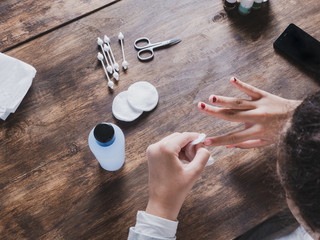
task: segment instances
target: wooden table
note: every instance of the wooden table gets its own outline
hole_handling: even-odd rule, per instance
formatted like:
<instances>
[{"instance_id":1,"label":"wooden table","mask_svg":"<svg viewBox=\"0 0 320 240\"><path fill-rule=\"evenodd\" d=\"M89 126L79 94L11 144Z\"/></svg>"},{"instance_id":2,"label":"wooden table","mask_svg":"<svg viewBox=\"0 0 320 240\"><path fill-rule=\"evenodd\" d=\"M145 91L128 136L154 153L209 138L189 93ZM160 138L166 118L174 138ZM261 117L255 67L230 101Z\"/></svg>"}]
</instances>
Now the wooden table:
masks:
<instances>
[{"instance_id":1,"label":"wooden table","mask_svg":"<svg viewBox=\"0 0 320 240\"><path fill-rule=\"evenodd\" d=\"M224 121L206 116L198 111L196 106L199 101L206 101L210 94L237 96L243 95L228 83L229 77L235 75L246 82L286 98L300 99L319 88L314 78L293 65L273 50L272 43L291 21L320 40L320 3L316 0L270 1L269 6L246 17L228 16L223 9L222 2L209 0L197 1L148 0L60 1L5 0L0 2L0 51L33 65L37 70L37 74L28 93L16 112L0 123L0 239L126 239L129 227L134 225L137 210L144 210L147 202L147 184L148 172L145 155L147 146L169 134L178 131L193 131L204 132L209 135L218 135L240 128L239 124ZM179 216L180 221L177 235L179 239L232 239L286 207L284 199L278 196L279 187L274 177L275 147L245 150L217 147L210 149L217 162L212 166L207 168L187 198ZM121 127L126 137L126 163L118 172L108 172L101 169L88 147L87 140L90 130L98 123L105 121L115 123ZM143 115L132 123L119 122L112 116L111 109L113 98L136 81L148 81L157 87L160 99L156 109ZM126 74L121 69L120 80L113 92L109 92L103 71L96 57L98 51L96 38L105 34L111 37L111 44L117 60L121 63L121 51L117 39L119 31L124 32L126 57L130 65ZM153 60L147 63L138 62L133 44L134 40L143 36L149 37L153 41L181 38L182 42L168 49L157 51Z\"/></svg>"}]
</instances>

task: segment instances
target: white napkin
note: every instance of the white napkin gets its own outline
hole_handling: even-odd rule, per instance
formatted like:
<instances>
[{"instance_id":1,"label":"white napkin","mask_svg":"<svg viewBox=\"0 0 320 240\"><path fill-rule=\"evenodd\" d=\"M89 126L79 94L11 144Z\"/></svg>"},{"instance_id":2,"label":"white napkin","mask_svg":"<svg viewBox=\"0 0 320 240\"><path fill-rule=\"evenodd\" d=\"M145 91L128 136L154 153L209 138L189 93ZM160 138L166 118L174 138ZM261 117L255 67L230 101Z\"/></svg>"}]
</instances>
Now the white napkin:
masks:
<instances>
[{"instance_id":1,"label":"white napkin","mask_svg":"<svg viewBox=\"0 0 320 240\"><path fill-rule=\"evenodd\" d=\"M24 62L4 54L0 53L0 118L4 120L8 117L10 113L14 113L20 104L27 92L31 85L36 73L36 69L30 65Z\"/></svg>"}]
</instances>

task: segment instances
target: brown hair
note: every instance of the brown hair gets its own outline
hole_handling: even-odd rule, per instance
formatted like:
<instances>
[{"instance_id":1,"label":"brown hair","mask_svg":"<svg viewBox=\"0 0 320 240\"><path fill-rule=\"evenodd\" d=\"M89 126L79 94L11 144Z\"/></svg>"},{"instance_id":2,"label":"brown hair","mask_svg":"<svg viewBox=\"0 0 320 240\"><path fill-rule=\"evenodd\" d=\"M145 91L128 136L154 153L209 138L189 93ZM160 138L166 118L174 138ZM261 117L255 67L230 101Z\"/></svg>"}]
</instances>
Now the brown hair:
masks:
<instances>
[{"instance_id":1,"label":"brown hair","mask_svg":"<svg viewBox=\"0 0 320 240\"><path fill-rule=\"evenodd\" d=\"M306 223L310 226L313 231L320 231L320 91L311 96L307 97L295 111L291 120L291 124L281 142L280 152L278 162L282 183L288 195L298 207L302 217Z\"/></svg>"}]
</instances>

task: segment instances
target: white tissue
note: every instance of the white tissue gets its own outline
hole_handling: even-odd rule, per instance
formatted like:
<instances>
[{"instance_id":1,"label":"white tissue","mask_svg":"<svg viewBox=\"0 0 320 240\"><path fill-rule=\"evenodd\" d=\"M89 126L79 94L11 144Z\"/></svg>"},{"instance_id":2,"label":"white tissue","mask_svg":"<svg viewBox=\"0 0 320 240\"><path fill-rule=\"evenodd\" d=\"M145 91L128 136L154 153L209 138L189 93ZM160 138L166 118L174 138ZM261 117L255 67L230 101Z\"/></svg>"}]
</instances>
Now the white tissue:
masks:
<instances>
[{"instance_id":1,"label":"white tissue","mask_svg":"<svg viewBox=\"0 0 320 240\"><path fill-rule=\"evenodd\" d=\"M0 118L4 120L8 117L10 113L14 113L20 104L26 94L32 83L32 81L36 73L36 69L30 65L24 62L4 54L0 53Z\"/></svg>"},{"instance_id":2,"label":"white tissue","mask_svg":"<svg viewBox=\"0 0 320 240\"><path fill-rule=\"evenodd\" d=\"M207 135L203 133L199 135L199 137L187 145L185 151L186 156L190 159L192 159L195 157L196 151L195 153L195 148L197 144L202 143L205 141L206 136ZM207 161L206 166L209 166L213 164L214 162L214 160L212 156L210 156L208 162Z\"/></svg>"}]
</instances>

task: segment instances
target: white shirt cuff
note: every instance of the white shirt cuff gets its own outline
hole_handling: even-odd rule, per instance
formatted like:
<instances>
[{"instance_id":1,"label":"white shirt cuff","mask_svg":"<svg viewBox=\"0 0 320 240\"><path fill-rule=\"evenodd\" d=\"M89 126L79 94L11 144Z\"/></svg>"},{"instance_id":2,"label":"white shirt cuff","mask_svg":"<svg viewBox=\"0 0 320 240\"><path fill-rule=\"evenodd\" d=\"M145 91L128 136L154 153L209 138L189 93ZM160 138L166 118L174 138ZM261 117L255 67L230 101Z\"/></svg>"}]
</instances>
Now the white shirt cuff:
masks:
<instances>
[{"instance_id":1,"label":"white shirt cuff","mask_svg":"<svg viewBox=\"0 0 320 240\"><path fill-rule=\"evenodd\" d=\"M156 216L149 214L144 211L138 211L137 216L136 224L134 228L134 231L141 234L151 236L149 237L162 238L175 239L176 231L177 231L178 221L173 221Z\"/></svg>"}]
</instances>

